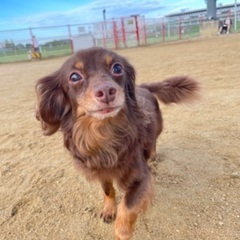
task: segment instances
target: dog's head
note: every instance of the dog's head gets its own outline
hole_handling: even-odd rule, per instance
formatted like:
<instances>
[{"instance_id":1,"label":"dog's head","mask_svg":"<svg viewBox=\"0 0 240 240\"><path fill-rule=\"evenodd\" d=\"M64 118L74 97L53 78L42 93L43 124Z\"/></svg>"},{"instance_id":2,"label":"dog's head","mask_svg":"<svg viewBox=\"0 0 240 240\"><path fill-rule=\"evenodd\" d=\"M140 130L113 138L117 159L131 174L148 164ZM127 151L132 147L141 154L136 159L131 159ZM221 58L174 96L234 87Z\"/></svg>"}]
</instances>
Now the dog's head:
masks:
<instances>
[{"instance_id":1,"label":"dog's head","mask_svg":"<svg viewBox=\"0 0 240 240\"><path fill-rule=\"evenodd\" d=\"M135 83L135 72L133 67L122 57L111 51L101 48L89 48L91 49L81 50L68 59L58 71L39 80L36 85L36 90L38 98L38 102L36 114L37 119L41 121L44 134L49 135L57 131L63 120L71 115L74 119L84 116L100 120L117 116L119 112L125 108L126 104L133 107L136 103L135 91L134 87Z\"/></svg>"}]
</instances>

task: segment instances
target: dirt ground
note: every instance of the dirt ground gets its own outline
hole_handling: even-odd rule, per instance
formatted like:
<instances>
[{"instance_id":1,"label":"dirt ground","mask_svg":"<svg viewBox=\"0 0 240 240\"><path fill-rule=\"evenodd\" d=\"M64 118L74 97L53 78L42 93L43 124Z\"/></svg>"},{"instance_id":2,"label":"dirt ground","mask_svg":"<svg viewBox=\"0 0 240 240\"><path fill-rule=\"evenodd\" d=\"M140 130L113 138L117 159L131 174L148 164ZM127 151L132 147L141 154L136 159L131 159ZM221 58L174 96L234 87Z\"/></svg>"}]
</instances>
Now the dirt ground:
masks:
<instances>
[{"instance_id":1,"label":"dirt ground","mask_svg":"<svg viewBox=\"0 0 240 240\"><path fill-rule=\"evenodd\" d=\"M161 106L164 119L164 130L158 141L158 159L151 163L154 175L155 195L152 207L138 219L134 240L194 240L240 240L240 72L240 35L228 35L208 38L141 48L122 50L118 52L127 57L136 68L138 82L157 81L173 75L186 74L198 78L202 85L202 98L200 102L191 106L179 105ZM35 120L34 113L35 98L34 85L37 79L56 70L66 58L59 58L50 60L0 65L0 180L0 239L13 240L17 239L32 240L109 240L114 238L113 224L106 225L98 218L103 202L101 189L97 184L89 183L77 172L67 151L63 148L62 137L60 133L47 137L42 136L39 123Z\"/></svg>"}]
</instances>

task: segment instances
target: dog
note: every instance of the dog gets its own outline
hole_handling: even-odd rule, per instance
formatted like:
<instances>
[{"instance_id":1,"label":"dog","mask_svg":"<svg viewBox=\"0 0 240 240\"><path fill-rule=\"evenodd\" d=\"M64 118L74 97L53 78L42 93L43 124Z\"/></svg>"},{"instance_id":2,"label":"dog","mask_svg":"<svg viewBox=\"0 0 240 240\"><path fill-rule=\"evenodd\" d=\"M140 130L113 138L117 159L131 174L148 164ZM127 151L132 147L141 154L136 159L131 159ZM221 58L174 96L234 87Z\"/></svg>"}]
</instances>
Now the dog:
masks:
<instances>
[{"instance_id":1,"label":"dog","mask_svg":"<svg viewBox=\"0 0 240 240\"><path fill-rule=\"evenodd\" d=\"M156 141L163 128L163 121L158 100L166 104L175 103L190 102L197 98L199 90L199 82L187 76L176 76L159 82L147 83L136 86L135 81L135 69L125 58L104 48L95 47L78 51L65 62L59 70L38 80L36 84L37 103L36 118L40 121L44 135L51 135L60 129L63 134L64 144L72 156L77 167L88 180L96 180L100 182L104 193L104 206L100 216L104 222L109 223L115 220L115 240L127 240L132 237L136 220L139 214L146 210L152 200L152 180L148 160L156 157ZM117 204L115 190L112 183L115 183L124 194L119 204Z\"/></svg>"}]
</instances>

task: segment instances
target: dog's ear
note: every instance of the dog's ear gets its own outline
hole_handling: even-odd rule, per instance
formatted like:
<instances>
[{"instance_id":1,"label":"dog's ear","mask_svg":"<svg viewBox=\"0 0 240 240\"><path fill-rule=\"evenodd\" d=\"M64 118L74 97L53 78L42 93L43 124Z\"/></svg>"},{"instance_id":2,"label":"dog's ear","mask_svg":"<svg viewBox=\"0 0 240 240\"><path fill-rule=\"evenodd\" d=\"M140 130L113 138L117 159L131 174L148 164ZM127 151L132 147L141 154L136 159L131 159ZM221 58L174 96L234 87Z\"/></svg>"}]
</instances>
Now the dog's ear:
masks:
<instances>
[{"instance_id":1,"label":"dog's ear","mask_svg":"<svg viewBox=\"0 0 240 240\"><path fill-rule=\"evenodd\" d=\"M60 70L52 74L42 78L38 80L35 88L37 95L38 102L36 112L36 118L41 122L42 126L43 134L46 135L50 135L54 133L59 129L61 122L66 115L71 110L71 106L68 98L66 93L63 88L62 83Z\"/></svg>"},{"instance_id":2,"label":"dog's ear","mask_svg":"<svg viewBox=\"0 0 240 240\"><path fill-rule=\"evenodd\" d=\"M127 79L125 87L125 91L127 94L129 98L127 99L130 99L134 101L135 102L136 102L135 87L135 70L133 66L126 61L125 64L125 69L127 77Z\"/></svg>"}]
</instances>

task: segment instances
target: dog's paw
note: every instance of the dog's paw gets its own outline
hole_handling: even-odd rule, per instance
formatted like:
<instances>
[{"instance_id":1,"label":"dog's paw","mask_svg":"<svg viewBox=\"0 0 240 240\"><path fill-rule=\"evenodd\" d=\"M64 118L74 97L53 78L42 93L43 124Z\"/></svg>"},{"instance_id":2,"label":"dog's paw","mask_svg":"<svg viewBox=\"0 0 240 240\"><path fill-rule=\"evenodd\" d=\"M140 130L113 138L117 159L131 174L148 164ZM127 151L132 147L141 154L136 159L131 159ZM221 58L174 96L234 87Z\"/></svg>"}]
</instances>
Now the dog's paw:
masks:
<instances>
[{"instance_id":1,"label":"dog's paw","mask_svg":"<svg viewBox=\"0 0 240 240\"><path fill-rule=\"evenodd\" d=\"M110 223L114 221L116 217L116 210L114 209L104 209L100 215L100 218L103 219L104 222L106 223Z\"/></svg>"}]
</instances>

